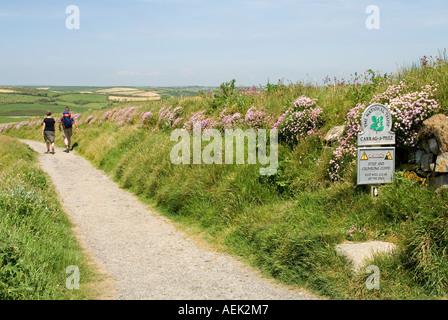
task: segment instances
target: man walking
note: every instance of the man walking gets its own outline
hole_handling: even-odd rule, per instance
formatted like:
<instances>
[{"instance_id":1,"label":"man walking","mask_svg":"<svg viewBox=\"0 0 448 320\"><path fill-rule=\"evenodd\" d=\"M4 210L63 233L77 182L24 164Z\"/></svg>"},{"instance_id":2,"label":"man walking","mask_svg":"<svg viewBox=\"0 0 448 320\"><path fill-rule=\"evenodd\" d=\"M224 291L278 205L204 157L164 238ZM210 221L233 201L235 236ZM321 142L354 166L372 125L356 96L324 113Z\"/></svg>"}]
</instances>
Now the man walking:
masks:
<instances>
[{"instance_id":1,"label":"man walking","mask_svg":"<svg viewBox=\"0 0 448 320\"><path fill-rule=\"evenodd\" d=\"M70 149L71 141L73 125L77 126L76 127L76 132L78 132L78 126L75 120L73 119L69 110L69 107L65 107L65 111L63 112L62 116L59 120L59 129L61 132L61 126L63 126L63 133L64 141L66 148L67 149L63 152L69 153Z\"/></svg>"}]
</instances>

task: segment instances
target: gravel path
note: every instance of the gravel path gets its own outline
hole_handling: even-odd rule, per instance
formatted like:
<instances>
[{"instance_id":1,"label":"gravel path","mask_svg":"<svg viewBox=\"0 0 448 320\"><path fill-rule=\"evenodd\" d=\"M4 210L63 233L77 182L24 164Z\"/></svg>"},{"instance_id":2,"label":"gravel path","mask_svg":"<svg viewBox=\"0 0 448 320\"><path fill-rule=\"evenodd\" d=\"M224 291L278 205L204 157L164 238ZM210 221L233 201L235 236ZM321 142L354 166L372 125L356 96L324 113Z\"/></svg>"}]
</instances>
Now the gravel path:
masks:
<instances>
[{"instance_id":1,"label":"gravel path","mask_svg":"<svg viewBox=\"0 0 448 320\"><path fill-rule=\"evenodd\" d=\"M99 266L114 279L113 286L109 293L112 299L185 300L234 300L261 300L316 299L312 294L278 285L269 279L263 278L260 274L229 255L219 253L199 245L192 237L176 229L168 219L150 210L133 195L120 188L101 171L93 167L88 161L72 152L67 154L57 147L55 155L45 154L46 149L45 144L33 141L22 140L40 154L40 166L50 176L59 196L62 205L74 225L74 229L81 244ZM71 177L69 185L66 183L67 175Z\"/></svg>"}]
</instances>

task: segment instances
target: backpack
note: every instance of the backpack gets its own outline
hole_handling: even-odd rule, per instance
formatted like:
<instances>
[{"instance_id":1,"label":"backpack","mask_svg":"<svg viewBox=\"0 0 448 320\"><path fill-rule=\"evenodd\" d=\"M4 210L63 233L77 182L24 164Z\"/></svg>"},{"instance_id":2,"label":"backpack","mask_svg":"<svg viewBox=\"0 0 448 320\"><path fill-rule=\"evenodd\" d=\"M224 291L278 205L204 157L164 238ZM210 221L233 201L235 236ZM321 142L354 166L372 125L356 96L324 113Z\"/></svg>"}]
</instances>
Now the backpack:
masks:
<instances>
[{"instance_id":1,"label":"backpack","mask_svg":"<svg viewBox=\"0 0 448 320\"><path fill-rule=\"evenodd\" d=\"M62 122L65 128L71 128L73 123L72 117L69 111L64 111L63 114L62 118Z\"/></svg>"}]
</instances>

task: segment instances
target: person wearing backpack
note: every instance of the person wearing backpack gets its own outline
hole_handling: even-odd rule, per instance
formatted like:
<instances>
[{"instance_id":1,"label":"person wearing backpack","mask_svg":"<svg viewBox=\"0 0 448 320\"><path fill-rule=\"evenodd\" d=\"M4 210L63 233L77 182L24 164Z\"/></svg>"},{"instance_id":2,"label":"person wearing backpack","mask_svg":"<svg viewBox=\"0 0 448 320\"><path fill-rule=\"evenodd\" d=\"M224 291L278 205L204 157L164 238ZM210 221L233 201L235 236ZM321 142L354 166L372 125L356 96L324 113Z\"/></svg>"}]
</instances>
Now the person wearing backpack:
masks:
<instances>
[{"instance_id":1,"label":"person wearing backpack","mask_svg":"<svg viewBox=\"0 0 448 320\"><path fill-rule=\"evenodd\" d=\"M63 133L64 141L66 148L67 149L63 152L69 153L70 149L71 141L73 125L77 126L76 127L76 132L78 132L78 126L76 122L73 118L69 110L69 107L66 107L64 112L63 112L62 116L59 120L59 129L61 132L61 125L63 128Z\"/></svg>"}]
</instances>

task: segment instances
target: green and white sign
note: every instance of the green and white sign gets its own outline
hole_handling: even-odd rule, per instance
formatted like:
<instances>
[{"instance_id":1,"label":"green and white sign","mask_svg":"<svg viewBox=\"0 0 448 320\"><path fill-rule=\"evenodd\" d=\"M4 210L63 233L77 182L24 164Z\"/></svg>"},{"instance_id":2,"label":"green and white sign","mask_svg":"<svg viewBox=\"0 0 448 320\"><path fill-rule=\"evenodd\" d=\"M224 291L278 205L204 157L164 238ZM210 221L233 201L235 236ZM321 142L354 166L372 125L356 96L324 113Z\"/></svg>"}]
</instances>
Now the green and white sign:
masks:
<instances>
[{"instance_id":1,"label":"green and white sign","mask_svg":"<svg viewBox=\"0 0 448 320\"><path fill-rule=\"evenodd\" d=\"M394 178L395 164L395 147L386 147L384 148L358 148L358 153L357 158L358 166L357 185L368 185L392 183Z\"/></svg>"},{"instance_id":2,"label":"green and white sign","mask_svg":"<svg viewBox=\"0 0 448 320\"><path fill-rule=\"evenodd\" d=\"M358 134L358 146L366 146L389 145L395 145L395 133L391 131L392 127L392 116L388 108L380 104L374 104L367 107L361 118L362 133Z\"/></svg>"}]
</instances>

